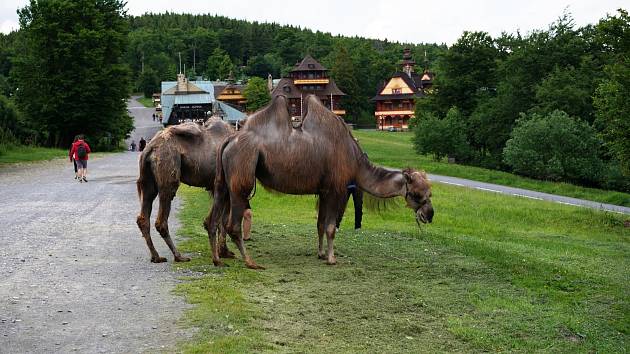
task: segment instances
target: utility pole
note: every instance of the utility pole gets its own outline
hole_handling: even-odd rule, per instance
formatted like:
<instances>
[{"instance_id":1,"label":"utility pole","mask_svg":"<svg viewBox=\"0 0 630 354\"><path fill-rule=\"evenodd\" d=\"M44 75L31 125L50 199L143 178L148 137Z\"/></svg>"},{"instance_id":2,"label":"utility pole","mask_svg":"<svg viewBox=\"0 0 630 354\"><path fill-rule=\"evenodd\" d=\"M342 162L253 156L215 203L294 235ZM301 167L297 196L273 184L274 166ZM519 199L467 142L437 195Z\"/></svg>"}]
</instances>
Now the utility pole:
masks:
<instances>
[{"instance_id":1,"label":"utility pole","mask_svg":"<svg viewBox=\"0 0 630 354\"><path fill-rule=\"evenodd\" d=\"M195 74L196 76L196 47L193 47L193 71Z\"/></svg>"},{"instance_id":2,"label":"utility pole","mask_svg":"<svg viewBox=\"0 0 630 354\"><path fill-rule=\"evenodd\" d=\"M144 51L142 51L141 67L141 72L143 75L144 71Z\"/></svg>"},{"instance_id":3,"label":"utility pole","mask_svg":"<svg viewBox=\"0 0 630 354\"><path fill-rule=\"evenodd\" d=\"M179 72L180 74L182 73L181 69L182 71L181 56L181 52L178 52L179 58Z\"/></svg>"}]
</instances>

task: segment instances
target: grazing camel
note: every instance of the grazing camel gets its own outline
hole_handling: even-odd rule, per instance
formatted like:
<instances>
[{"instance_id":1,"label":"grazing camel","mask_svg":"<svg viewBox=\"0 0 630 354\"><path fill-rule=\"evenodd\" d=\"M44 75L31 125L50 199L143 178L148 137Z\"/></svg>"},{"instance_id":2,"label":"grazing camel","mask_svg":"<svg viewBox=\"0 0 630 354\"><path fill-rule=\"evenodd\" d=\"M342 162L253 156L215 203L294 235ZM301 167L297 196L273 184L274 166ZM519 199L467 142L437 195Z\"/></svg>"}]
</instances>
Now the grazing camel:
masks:
<instances>
[{"instance_id":1,"label":"grazing camel","mask_svg":"<svg viewBox=\"0 0 630 354\"><path fill-rule=\"evenodd\" d=\"M336 218L345 206L346 188L349 181L355 181L360 189L378 198L404 197L408 207L414 210L417 223L432 222L431 188L426 173L412 169L394 170L374 166L362 151L343 121L324 106L316 96L310 95L303 101L306 110L301 127L293 128L288 110L287 99L283 96L277 96L268 106L252 115L239 133L225 140L217 152L217 167L213 206L208 227L213 254L213 264L222 265L218 252L215 231L221 215L229 215L224 226L238 247L246 266L253 269L262 269L247 255L242 238L241 223L245 210L250 208L248 198L258 179L263 186L276 191L289 194L315 194L319 196L317 228L318 232L318 258L327 260L327 264L336 264L333 246ZM327 253L323 248L323 234L327 235Z\"/></svg>"},{"instance_id":2,"label":"grazing camel","mask_svg":"<svg viewBox=\"0 0 630 354\"><path fill-rule=\"evenodd\" d=\"M141 209L137 219L137 223L148 246L151 256L151 262L157 263L166 261L165 257L160 257L152 242L150 234L150 216L154 199L159 195L159 210L155 225L156 228L172 252L176 262L189 261L189 258L181 256L170 236L168 226L168 220L171 204L181 181L189 186L202 187L212 193L215 177L216 152L217 148L225 138L235 132L234 128L227 123L220 120L212 118L202 127L195 123L186 123L170 127L158 133L150 142L140 156L139 165L139 177L137 181L137 188L141 204ZM244 223L245 235L247 240L251 226L251 210L244 212ZM224 237L221 237L221 255L226 258L234 255L225 247Z\"/></svg>"}]
</instances>

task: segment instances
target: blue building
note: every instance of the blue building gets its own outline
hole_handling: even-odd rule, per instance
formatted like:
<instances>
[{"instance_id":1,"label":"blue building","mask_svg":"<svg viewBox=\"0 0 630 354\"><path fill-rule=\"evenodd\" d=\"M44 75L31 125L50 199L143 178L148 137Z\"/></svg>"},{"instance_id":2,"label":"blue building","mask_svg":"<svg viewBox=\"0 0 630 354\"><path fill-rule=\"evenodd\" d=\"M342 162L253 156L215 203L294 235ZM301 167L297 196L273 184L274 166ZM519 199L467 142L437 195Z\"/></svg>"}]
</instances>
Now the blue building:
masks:
<instances>
[{"instance_id":1,"label":"blue building","mask_svg":"<svg viewBox=\"0 0 630 354\"><path fill-rule=\"evenodd\" d=\"M214 92L214 84L210 81L188 81L184 74L177 74L177 81L166 81L161 83L162 94L161 99L163 119L162 123L166 126L179 124L185 122L193 122L202 123L212 116L217 115L224 120L228 121L233 124L245 118L243 113L224 103L215 99Z\"/></svg>"}]
</instances>

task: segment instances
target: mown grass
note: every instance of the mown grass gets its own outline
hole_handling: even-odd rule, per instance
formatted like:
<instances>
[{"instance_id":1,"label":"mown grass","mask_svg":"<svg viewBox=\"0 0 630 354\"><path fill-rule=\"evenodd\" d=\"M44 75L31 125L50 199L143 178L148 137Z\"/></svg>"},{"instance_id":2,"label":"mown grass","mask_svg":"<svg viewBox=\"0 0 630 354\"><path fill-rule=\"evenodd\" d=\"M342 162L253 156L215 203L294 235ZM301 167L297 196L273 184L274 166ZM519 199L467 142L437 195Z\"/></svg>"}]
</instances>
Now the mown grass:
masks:
<instances>
[{"instance_id":1,"label":"mown grass","mask_svg":"<svg viewBox=\"0 0 630 354\"><path fill-rule=\"evenodd\" d=\"M154 106L152 99L153 98L149 98L142 96L138 98L137 97L137 101L141 103L144 106L148 108L153 108Z\"/></svg>"},{"instance_id":2,"label":"mown grass","mask_svg":"<svg viewBox=\"0 0 630 354\"><path fill-rule=\"evenodd\" d=\"M433 201L436 212L434 223L417 228L410 210L399 206L379 214L366 210L362 230L354 232L351 202L335 242L339 265L329 267L317 258L315 197L272 194L260 187L252 203L254 214L253 240L246 243L248 250L258 263L267 267L263 272L246 269L240 259L227 260L228 268L216 268L211 264L206 233L201 224L208 209L208 197L204 191L187 187L179 189L184 205L179 215L182 225L178 233L187 239L179 247L194 257L190 263L175 266L196 271L200 274L178 286L178 291L195 305L182 321L199 329L191 342L181 344L183 351L193 353L312 352L322 353L369 352L405 353L418 352L627 352L630 322L629 229L623 226L624 217L620 215L444 185L434 184Z\"/></svg>"},{"instance_id":3,"label":"mown grass","mask_svg":"<svg viewBox=\"0 0 630 354\"><path fill-rule=\"evenodd\" d=\"M49 148L29 146L6 146L0 154L0 165L3 165L21 162L30 162L50 160L60 158L67 158L68 152L67 150L53 148Z\"/></svg>"},{"instance_id":4,"label":"mown grass","mask_svg":"<svg viewBox=\"0 0 630 354\"><path fill-rule=\"evenodd\" d=\"M626 206L630 206L630 194L626 193L577 186L571 184L536 180L504 172L456 164L450 164L445 161L436 161L429 156L419 155L414 152L412 142L413 133L397 133L373 131L358 131L353 131L353 135L358 139L360 144L368 154L371 160L386 166L401 168L409 166L422 168L430 173L465 178L473 180L538 191L600 202Z\"/></svg>"}]
</instances>

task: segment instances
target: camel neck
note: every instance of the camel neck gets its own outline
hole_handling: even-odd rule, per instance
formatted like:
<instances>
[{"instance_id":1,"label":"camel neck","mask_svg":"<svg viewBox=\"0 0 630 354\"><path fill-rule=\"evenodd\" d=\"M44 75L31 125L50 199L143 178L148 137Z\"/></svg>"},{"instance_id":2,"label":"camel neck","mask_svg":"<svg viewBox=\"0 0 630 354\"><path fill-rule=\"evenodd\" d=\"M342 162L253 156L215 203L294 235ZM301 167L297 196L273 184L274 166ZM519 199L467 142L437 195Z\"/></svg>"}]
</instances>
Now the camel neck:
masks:
<instances>
[{"instance_id":1,"label":"camel neck","mask_svg":"<svg viewBox=\"0 0 630 354\"><path fill-rule=\"evenodd\" d=\"M356 180L360 188L372 195L381 198L389 198L399 196L404 196L405 192L405 179L401 170L392 170L377 166L374 165L366 159L360 164Z\"/></svg>"}]
</instances>

